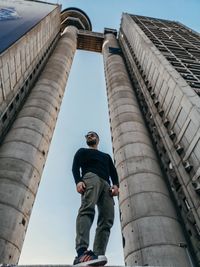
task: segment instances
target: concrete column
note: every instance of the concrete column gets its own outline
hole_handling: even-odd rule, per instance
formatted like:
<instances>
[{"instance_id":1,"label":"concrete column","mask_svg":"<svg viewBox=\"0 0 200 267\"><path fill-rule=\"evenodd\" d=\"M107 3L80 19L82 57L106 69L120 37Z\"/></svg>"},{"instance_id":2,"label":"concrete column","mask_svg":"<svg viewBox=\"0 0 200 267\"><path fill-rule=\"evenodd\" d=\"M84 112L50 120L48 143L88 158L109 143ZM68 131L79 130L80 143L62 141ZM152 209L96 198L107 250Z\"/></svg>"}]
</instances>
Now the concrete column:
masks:
<instances>
[{"instance_id":1,"label":"concrete column","mask_svg":"<svg viewBox=\"0 0 200 267\"><path fill-rule=\"evenodd\" d=\"M151 141L139 108L136 97L129 79L123 59L120 53L117 41L113 34L108 33L105 37L103 48L104 65L107 87L107 93L112 137L115 162L120 179L120 195L119 200L121 216L121 223L123 238L125 262L127 266L182 266L186 267L191 266L186 250L183 246L186 242L183 235L176 213L171 200Z\"/></svg>"},{"instance_id":2,"label":"concrete column","mask_svg":"<svg viewBox=\"0 0 200 267\"><path fill-rule=\"evenodd\" d=\"M67 80L73 59L77 44L77 29L72 26L68 26L65 30L54 51L26 102L16 119L14 124L0 148L0 263L9 264L17 264L18 262L26 231L42 173L45 163L56 122Z\"/></svg>"}]
</instances>

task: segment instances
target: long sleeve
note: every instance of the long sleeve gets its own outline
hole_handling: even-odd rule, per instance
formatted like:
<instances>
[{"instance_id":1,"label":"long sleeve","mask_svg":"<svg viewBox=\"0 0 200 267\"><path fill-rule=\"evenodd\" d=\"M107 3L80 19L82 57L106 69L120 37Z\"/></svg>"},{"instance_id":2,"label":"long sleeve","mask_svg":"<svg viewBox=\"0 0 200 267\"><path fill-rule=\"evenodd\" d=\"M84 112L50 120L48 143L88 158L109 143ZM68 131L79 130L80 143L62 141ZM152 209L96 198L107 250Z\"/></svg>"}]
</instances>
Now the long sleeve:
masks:
<instances>
[{"instance_id":1,"label":"long sleeve","mask_svg":"<svg viewBox=\"0 0 200 267\"><path fill-rule=\"evenodd\" d=\"M114 165L111 157L109 155L109 163L110 175L113 185L117 185L119 188L119 180L118 176L117 171Z\"/></svg>"},{"instance_id":2,"label":"long sleeve","mask_svg":"<svg viewBox=\"0 0 200 267\"><path fill-rule=\"evenodd\" d=\"M75 155L73 161L72 167L72 171L74 178L76 184L82 180L82 179L80 175L80 150L78 150Z\"/></svg>"}]
</instances>

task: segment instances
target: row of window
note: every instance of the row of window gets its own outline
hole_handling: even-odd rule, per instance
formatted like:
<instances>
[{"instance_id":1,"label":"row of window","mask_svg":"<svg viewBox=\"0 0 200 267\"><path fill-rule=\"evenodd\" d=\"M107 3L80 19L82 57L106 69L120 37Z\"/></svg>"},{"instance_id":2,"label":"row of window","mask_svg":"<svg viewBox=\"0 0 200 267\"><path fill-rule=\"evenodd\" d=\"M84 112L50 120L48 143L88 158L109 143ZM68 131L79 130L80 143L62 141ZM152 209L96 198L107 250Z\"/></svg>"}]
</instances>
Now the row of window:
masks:
<instances>
[{"instance_id":1,"label":"row of window","mask_svg":"<svg viewBox=\"0 0 200 267\"><path fill-rule=\"evenodd\" d=\"M200 62L197 60L200 59L200 47L198 46L194 47L194 43L190 43L187 35L182 36L182 33L177 34L176 32L172 32L170 36L164 32L153 29L149 29L149 25L142 24L139 20L137 23L154 44L162 53L187 82L191 87L193 87L196 93L199 94L200 84L200 79L199 72L193 69L193 66L189 66L191 62L199 71L200 67ZM187 73L187 75L184 74Z\"/></svg>"},{"instance_id":2,"label":"row of window","mask_svg":"<svg viewBox=\"0 0 200 267\"><path fill-rule=\"evenodd\" d=\"M153 117L150 112L144 96L135 76L134 72L128 57L124 56L127 63L130 74L131 79L136 89L138 98L142 108L141 109L143 113L152 136L154 141L154 143L163 167L167 176L169 184L172 190L174 196L178 205L178 213L182 214L182 218L184 221L185 229L188 234L194 249L195 250L199 244L200 234L200 230L195 219L190 207L189 202L184 193L183 186L179 180L167 153L167 149L165 147L157 129ZM141 67L135 55L131 52L141 74L144 80L148 90L156 108L158 109L158 113L162 118L165 127L168 129L169 137L172 141L174 143L175 149L179 156L182 156L184 151L183 147L180 145L175 145L176 135L173 131L169 129L170 122L164 116L164 112L160 109L159 113L159 102L156 98L156 96L147 80L145 75L142 71ZM192 168L191 164L187 161L182 163L186 171L190 175ZM130 45L126 39L126 44L128 44L130 50ZM195 190L198 195L198 192L195 188ZM126 55L126 51L124 54Z\"/></svg>"},{"instance_id":3,"label":"row of window","mask_svg":"<svg viewBox=\"0 0 200 267\"><path fill-rule=\"evenodd\" d=\"M30 91L39 73L48 57L51 52L51 51L57 40L57 38L56 37L47 48L36 65L32 72L29 76L25 81L24 84L15 96L14 98L8 106L5 111L2 115L0 119L0 143L1 143L8 130L16 117L16 116L24 102Z\"/></svg>"}]
</instances>

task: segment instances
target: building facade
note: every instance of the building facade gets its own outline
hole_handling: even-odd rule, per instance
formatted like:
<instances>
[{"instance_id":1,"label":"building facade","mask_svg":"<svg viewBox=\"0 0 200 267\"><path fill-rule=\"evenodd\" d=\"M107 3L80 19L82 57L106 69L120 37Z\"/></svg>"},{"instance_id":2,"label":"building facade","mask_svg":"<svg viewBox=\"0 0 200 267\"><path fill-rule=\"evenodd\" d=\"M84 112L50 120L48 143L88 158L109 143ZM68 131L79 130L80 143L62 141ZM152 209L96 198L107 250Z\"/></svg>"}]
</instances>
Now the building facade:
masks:
<instances>
[{"instance_id":1,"label":"building facade","mask_svg":"<svg viewBox=\"0 0 200 267\"><path fill-rule=\"evenodd\" d=\"M153 143L159 157L159 161L170 189L172 193L176 208L184 226L184 231L187 235L188 245L193 247L194 253L199 262L200 247L199 246L200 221L199 212L200 205L199 192L199 170L200 162L199 121L200 123L199 110L200 62L200 38L199 34L177 22L170 21L126 14L123 14L119 37L119 42L122 49L128 71L143 114L148 128L153 139Z\"/></svg>"},{"instance_id":2,"label":"building facade","mask_svg":"<svg viewBox=\"0 0 200 267\"><path fill-rule=\"evenodd\" d=\"M120 179L120 193L119 197L125 264L134 266L196 266L200 261L200 202L199 198L200 186L200 142L200 105L199 101L200 83L200 38L198 34L179 23L123 13L119 33L113 29L105 28L104 33L93 32L90 20L84 12L76 8L65 9L60 14L60 6L33 1L32 5L44 5L47 13L41 13L36 22L32 20L29 28L22 29L20 23L20 8L16 6L8 10L6 6L0 11L0 18L5 24L8 19L16 19L15 23L18 27L13 38L1 43L0 66L0 191L0 263L14 264L18 262L26 231L55 126L74 55L77 49L99 52L103 55L113 149L115 162ZM0 35L0 40L5 37Z\"/></svg>"}]
</instances>

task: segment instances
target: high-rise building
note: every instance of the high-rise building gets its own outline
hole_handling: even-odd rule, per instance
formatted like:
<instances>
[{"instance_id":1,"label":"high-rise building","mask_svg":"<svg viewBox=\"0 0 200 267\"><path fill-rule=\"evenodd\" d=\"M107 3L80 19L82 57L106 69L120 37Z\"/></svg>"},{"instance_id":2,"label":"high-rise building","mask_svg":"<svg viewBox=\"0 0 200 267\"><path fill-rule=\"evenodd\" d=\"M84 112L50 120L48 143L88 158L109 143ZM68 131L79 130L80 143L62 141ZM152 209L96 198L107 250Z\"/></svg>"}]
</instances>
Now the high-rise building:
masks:
<instances>
[{"instance_id":1,"label":"high-rise building","mask_svg":"<svg viewBox=\"0 0 200 267\"><path fill-rule=\"evenodd\" d=\"M15 1L1 2L0 14L0 143L0 263L14 264L18 262L26 231L55 126L70 69L76 49L82 49L102 53L104 59L104 63L112 140L115 163L120 179L120 194L119 199L125 263L134 266L175 266L188 267L200 263L200 159L200 105L199 101L200 83L200 39L199 34L176 22L127 14L123 14L119 33L114 29L105 28L104 33L93 32L90 20L82 10L75 8L67 8L60 13L60 6L38 1Z\"/></svg>"},{"instance_id":2,"label":"high-rise building","mask_svg":"<svg viewBox=\"0 0 200 267\"><path fill-rule=\"evenodd\" d=\"M121 26L119 34L119 41L129 74L147 126L151 134L153 140L153 144L158 154L160 166L170 189L179 217L188 241L186 246L192 246L195 256L200 262L200 195L200 178L199 173L200 159L200 117L199 111L200 103L199 99L200 81L200 38L199 34L177 22L127 14L123 14Z\"/></svg>"}]
</instances>

